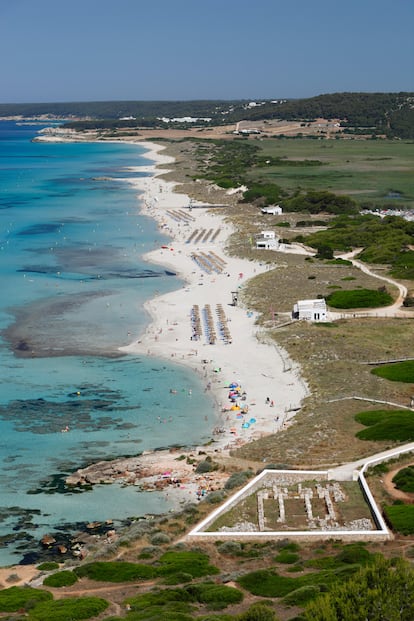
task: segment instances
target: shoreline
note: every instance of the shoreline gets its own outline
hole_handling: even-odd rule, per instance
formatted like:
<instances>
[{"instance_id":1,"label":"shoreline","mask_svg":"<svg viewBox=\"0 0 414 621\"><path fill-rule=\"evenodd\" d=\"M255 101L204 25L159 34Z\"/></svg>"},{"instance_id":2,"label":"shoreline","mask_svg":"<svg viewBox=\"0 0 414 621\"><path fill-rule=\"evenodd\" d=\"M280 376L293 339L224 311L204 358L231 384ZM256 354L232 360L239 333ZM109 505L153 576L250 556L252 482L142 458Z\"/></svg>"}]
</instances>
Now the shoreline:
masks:
<instances>
[{"instance_id":1,"label":"shoreline","mask_svg":"<svg viewBox=\"0 0 414 621\"><path fill-rule=\"evenodd\" d=\"M287 354L272 343L266 345L264 331L255 326L256 313L232 304L232 292L238 292L249 279L268 269L265 264L227 256L225 252L226 241L233 231L218 209L214 210L191 201L188 196L174 191L177 183L163 180L158 177L168 171L157 166L173 162L173 158L160 153L165 148L161 145L140 142L149 151L145 156L155 164L138 168L151 176L128 181L138 190L142 214L154 218L161 230L171 238L170 246L153 250L145 255L144 259L171 269L186 282L182 288L146 301L145 308L152 320L138 340L119 350L126 353L134 353L169 359L192 369L205 381L205 391L211 395L218 407L216 424L225 430L219 439L220 448L228 449L278 431L287 425L308 393L308 389L300 374L300 368L288 359ZM226 328L230 337L226 342L218 337L214 345L207 343L205 331L199 341L192 341L191 311L196 306L201 310L210 305L214 323L218 305L224 313ZM238 382L247 394L248 414L241 420L222 411L228 404L228 385L234 381ZM209 274L200 268L190 255L214 253L225 265L222 271ZM211 236L197 241L193 231L213 231ZM242 424L253 417L256 421L243 429ZM228 432L236 426L236 434ZM275 405L265 404L267 399ZM174 211L180 219L174 219Z\"/></svg>"},{"instance_id":2,"label":"shoreline","mask_svg":"<svg viewBox=\"0 0 414 621\"><path fill-rule=\"evenodd\" d=\"M143 156L155 163L135 169L149 175L136 179L123 179L137 190L141 214L155 219L161 231L170 237L171 242L144 255L144 259L171 269L185 282L183 287L150 300L144 305L152 320L139 339L119 349L123 353L139 354L168 360L192 369L205 382L205 394L211 398L216 413L213 434L214 442L207 446L188 447L184 450L151 452L132 459L147 467L144 483L154 483L162 477L158 472L171 470L176 477L181 477L177 456L186 453L227 457L232 449L278 431L288 425L308 392L297 365L288 362L285 353L274 344L269 345L257 339L265 333L255 325L255 314L239 306L232 306L232 291L238 291L248 279L268 269L265 264L226 256L225 244L233 229L226 221L219 208L199 207L196 201L189 210L190 198L173 190L179 184L158 178L167 171L158 165L172 163L174 159L159 152L165 149L162 145L137 141L124 141L132 144L144 146L147 151ZM191 310L197 304L201 310L209 304L215 318L218 304L222 306L231 338L226 342L218 338L215 344L206 343L204 324L202 338L196 341L192 340ZM200 478L191 467L182 475L186 482L182 489L165 490L173 507L178 508L184 503L195 500ZM213 251L225 265L221 273L208 274L199 268L191 256L191 252L207 252ZM249 409L243 418L237 411L229 410L229 383L237 381L247 394L245 402ZM112 481L137 484L122 477L132 463L123 460L124 471L113 475ZM215 232L209 235L209 240L189 241L195 230ZM174 219L170 214L175 211L193 219ZM221 477L221 488L230 474ZM220 484L214 479L211 487L216 489ZM266 403L267 398L275 404ZM248 427L242 426L252 420ZM117 460L110 460L113 466Z\"/></svg>"},{"instance_id":3,"label":"shoreline","mask_svg":"<svg viewBox=\"0 0 414 621\"><path fill-rule=\"evenodd\" d=\"M211 443L189 446L183 438L182 448L145 451L137 456L97 462L72 473L65 481L70 485L116 483L139 486L143 489L162 491L171 503L171 510L179 510L183 504L200 499L196 493L201 487L209 490L222 488L229 475L222 472L210 472L206 478L195 471L197 462L209 458L227 461L232 449L277 432L290 425L303 399L310 393L299 369L276 344L267 340L265 331L255 325L257 314L241 306L232 304L232 292L237 291L251 278L267 269L267 264L228 256L225 252L226 241L233 231L218 208L202 206L196 201L190 201L188 196L174 191L178 183L159 179L160 175L170 171L157 166L173 162L173 158L162 154L163 146L144 142L146 157L155 163L149 166L129 168L149 175L138 179L123 179L137 190L141 214L155 219L160 229L171 241L144 255L143 259L173 270L185 283L178 289L148 300L143 306L151 321L137 340L118 349L124 353L166 359L190 369L204 382L204 394L211 399L216 414ZM214 344L210 344L202 311L206 306L210 307L214 324L218 318L217 307L224 314L227 338L217 337ZM209 274L198 266L192 257L194 253L214 253L223 269ZM201 337L193 341L194 324L191 314L196 305L200 310ZM229 398L229 385L234 382L240 385L240 396L232 403ZM201 241L196 242L194 231L203 232ZM206 241L206 231L211 233ZM239 409L231 409L236 403Z\"/></svg>"}]
</instances>

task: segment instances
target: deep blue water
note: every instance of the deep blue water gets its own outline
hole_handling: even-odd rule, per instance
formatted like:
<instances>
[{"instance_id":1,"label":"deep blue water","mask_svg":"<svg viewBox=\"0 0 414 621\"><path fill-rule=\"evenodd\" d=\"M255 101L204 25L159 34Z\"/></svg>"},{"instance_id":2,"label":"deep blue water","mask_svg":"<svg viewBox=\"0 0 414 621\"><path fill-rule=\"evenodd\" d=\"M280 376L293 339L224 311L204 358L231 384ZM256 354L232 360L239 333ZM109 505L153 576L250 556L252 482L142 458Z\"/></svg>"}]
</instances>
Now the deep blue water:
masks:
<instances>
[{"instance_id":1,"label":"deep blue water","mask_svg":"<svg viewBox=\"0 0 414 621\"><path fill-rule=\"evenodd\" d=\"M111 518L117 520L168 510L164 500L153 493L142 493L133 488L103 486L81 494L61 493L55 483L74 468L98 460L181 443L184 436L188 444L206 441L213 424L213 405L204 395L200 381L188 370L165 361L138 356L119 356L118 347L138 338L149 321L141 306L146 299L181 286L179 279L161 268L144 262L140 255L165 241L152 220L138 214L139 199L127 178L145 174L128 168L148 165L142 146L122 144L60 144L31 142L38 128L0 121L0 464L0 566L21 560L22 552L35 546L43 534L66 524ZM1 545L1 536L22 536L20 541ZM177 394L170 395L169 388L179 389ZM192 424L196 409L197 425Z\"/></svg>"}]
</instances>

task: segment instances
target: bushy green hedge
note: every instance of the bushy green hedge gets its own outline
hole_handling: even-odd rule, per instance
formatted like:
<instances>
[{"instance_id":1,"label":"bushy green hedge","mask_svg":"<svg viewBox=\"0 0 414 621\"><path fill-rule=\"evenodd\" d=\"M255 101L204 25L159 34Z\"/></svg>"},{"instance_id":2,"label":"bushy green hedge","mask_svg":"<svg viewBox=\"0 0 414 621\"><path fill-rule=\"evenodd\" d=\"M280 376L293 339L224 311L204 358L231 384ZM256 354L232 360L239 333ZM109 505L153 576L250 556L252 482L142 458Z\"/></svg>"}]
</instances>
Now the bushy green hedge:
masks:
<instances>
[{"instance_id":1,"label":"bushy green hedge","mask_svg":"<svg viewBox=\"0 0 414 621\"><path fill-rule=\"evenodd\" d=\"M292 552L286 551L282 551L275 557L275 561L282 564L293 564L297 562L300 558L301 557L297 554Z\"/></svg>"},{"instance_id":2,"label":"bushy green hedge","mask_svg":"<svg viewBox=\"0 0 414 621\"><path fill-rule=\"evenodd\" d=\"M26 609L32 607L37 603L46 600L52 600L52 596L49 592L27 587L20 587L14 586L7 589L0 590L0 611L5 612L13 612L22 609Z\"/></svg>"},{"instance_id":3,"label":"bushy green hedge","mask_svg":"<svg viewBox=\"0 0 414 621\"><path fill-rule=\"evenodd\" d=\"M129 605L132 611L127 618L136 621L143 619L169 619L186 619L188 615L192 612L194 608L191 604L191 597L187 592L182 589L165 589L142 594L135 597L128 598L125 603ZM189 619L193 619L190 615Z\"/></svg>"},{"instance_id":4,"label":"bushy green hedge","mask_svg":"<svg viewBox=\"0 0 414 621\"><path fill-rule=\"evenodd\" d=\"M237 472L233 473L225 483L225 489L233 489L245 485L248 480L255 474L251 471L247 470L248 471Z\"/></svg>"},{"instance_id":5,"label":"bushy green hedge","mask_svg":"<svg viewBox=\"0 0 414 621\"><path fill-rule=\"evenodd\" d=\"M197 551L168 551L159 558L159 566L156 573L161 576L170 576L182 572L189 574L194 578L218 574L220 569L210 564L210 560L208 555Z\"/></svg>"},{"instance_id":6,"label":"bushy green hedge","mask_svg":"<svg viewBox=\"0 0 414 621\"><path fill-rule=\"evenodd\" d=\"M395 504L384 508L384 512L388 522L391 526L392 530L400 533L404 535L410 535L414 534L414 505Z\"/></svg>"},{"instance_id":7,"label":"bushy green hedge","mask_svg":"<svg viewBox=\"0 0 414 621\"><path fill-rule=\"evenodd\" d=\"M329 306L334 308L345 309L370 308L384 307L392 304L393 300L390 294L385 291L380 290L360 289L344 291L336 290L327 296L326 301Z\"/></svg>"},{"instance_id":8,"label":"bushy green hedge","mask_svg":"<svg viewBox=\"0 0 414 621\"><path fill-rule=\"evenodd\" d=\"M350 565L331 571L323 571L295 577L287 577L279 575L276 571L272 569L255 571L240 577L237 582L241 586L253 594L262 597L284 597L293 591L304 586L315 586L323 584L326 585L332 584L339 580L343 580L354 573L359 569L360 565Z\"/></svg>"},{"instance_id":9,"label":"bushy green hedge","mask_svg":"<svg viewBox=\"0 0 414 621\"><path fill-rule=\"evenodd\" d=\"M149 565L135 563L114 561L116 562L95 562L79 566L74 570L78 577L86 577L98 581L103 581L119 583L120 582L127 582L143 580L148 580L154 577L155 573L155 569Z\"/></svg>"},{"instance_id":10,"label":"bushy green hedge","mask_svg":"<svg viewBox=\"0 0 414 621\"><path fill-rule=\"evenodd\" d=\"M188 586L186 590L198 602L206 604L210 609L219 610L224 608L231 604L235 604L240 603L243 599L243 593L236 588L224 585L218 585L211 583L202 583Z\"/></svg>"},{"instance_id":11,"label":"bushy green hedge","mask_svg":"<svg viewBox=\"0 0 414 621\"><path fill-rule=\"evenodd\" d=\"M320 587L313 585L308 585L299 588L293 591L283 598L283 603L289 606L303 606L309 601L320 595Z\"/></svg>"},{"instance_id":12,"label":"bushy green hedge","mask_svg":"<svg viewBox=\"0 0 414 621\"><path fill-rule=\"evenodd\" d=\"M36 567L40 571L51 571L59 568L59 564L55 562L51 561L46 562L42 563Z\"/></svg>"},{"instance_id":13,"label":"bushy green hedge","mask_svg":"<svg viewBox=\"0 0 414 621\"><path fill-rule=\"evenodd\" d=\"M78 576L72 571L66 570L59 572L55 573L45 578L43 582L44 586L55 587L59 587L70 586L78 581Z\"/></svg>"},{"instance_id":14,"label":"bushy green hedge","mask_svg":"<svg viewBox=\"0 0 414 621\"><path fill-rule=\"evenodd\" d=\"M392 480L395 486L399 489L405 492L410 493L414 493L414 466L408 466L410 467L404 468L397 473Z\"/></svg>"},{"instance_id":15,"label":"bushy green hedge","mask_svg":"<svg viewBox=\"0 0 414 621\"><path fill-rule=\"evenodd\" d=\"M356 437L362 440L384 441L389 440L400 442L414 441L414 417L411 411L407 410L378 410L358 413L355 417L356 421L368 427L356 433Z\"/></svg>"},{"instance_id":16,"label":"bushy green hedge","mask_svg":"<svg viewBox=\"0 0 414 621\"><path fill-rule=\"evenodd\" d=\"M401 362L383 365L372 369L371 373L377 376L393 381L409 383L414 383L414 360L410 360Z\"/></svg>"},{"instance_id":17,"label":"bushy green hedge","mask_svg":"<svg viewBox=\"0 0 414 621\"><path fill-rule=\"evenodd\" d=\"M38 604L29 614L29 619L32 621L73 621L88 619L95 617L105 610L109 605L107 601L103 599L95 597L85 597L81 598L67 598L55 601L49 601Z\"/></svg>"}]
</instances>

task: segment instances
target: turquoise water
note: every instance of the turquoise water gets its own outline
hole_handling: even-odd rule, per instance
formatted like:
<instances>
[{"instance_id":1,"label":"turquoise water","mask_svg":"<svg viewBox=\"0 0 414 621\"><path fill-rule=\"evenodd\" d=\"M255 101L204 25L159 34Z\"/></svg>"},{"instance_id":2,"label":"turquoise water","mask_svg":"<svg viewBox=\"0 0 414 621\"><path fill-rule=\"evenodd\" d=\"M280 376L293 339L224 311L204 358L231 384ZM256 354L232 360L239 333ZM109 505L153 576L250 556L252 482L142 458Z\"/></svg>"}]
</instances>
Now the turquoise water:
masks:
<instances>
[{"instance_id":1,"label":"turquoise water","mask_svg":"<svg viewBox=\"0 0 414 621\"><path fill-rule=\"evenodd\" d=\"M93 461L181 443L184 436L188 445L208 440L214 421L213 404L204 395L201 383L191 371L165 361L130 355L120 357L118 348L139 337L149 320L142 307L145 300L181 286L179 279L168 271L143 261L141 255L165 241L152 220L138 214L138 199L127 178L145 175L129 168L148 165L142 146L122 144L59 144L30 142L38 128L0 121L0 368L0 565L19 562L27 550L35 549L43 533L86 521L124 518L169 510L163 498L154 493L142 493L133 488L103 486L81 494L67 493L61 483L66 473ZM171 386L179 391L170 395ZM197 425L192 424L197 411Z\"/></svg>"}]
</instances>

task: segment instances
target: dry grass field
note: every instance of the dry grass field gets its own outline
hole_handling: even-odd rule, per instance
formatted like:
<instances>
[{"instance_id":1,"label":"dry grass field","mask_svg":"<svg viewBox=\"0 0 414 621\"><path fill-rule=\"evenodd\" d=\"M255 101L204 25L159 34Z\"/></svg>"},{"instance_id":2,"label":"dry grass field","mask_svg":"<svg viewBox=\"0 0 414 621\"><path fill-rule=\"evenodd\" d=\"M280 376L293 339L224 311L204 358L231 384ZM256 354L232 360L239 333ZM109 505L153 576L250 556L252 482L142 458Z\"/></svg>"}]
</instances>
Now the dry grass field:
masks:
<instances>
[{"instance_id":1,"label":"dry grass field","mask_svg":"<svg viewBox=\"0 0 414 621\"><path fill-rule=\"evenodd\" d=\"M165 152L175 157L174 171L166 176L182 183L176 191L182 191L197 199L227 205L222 211L235 228L236 232L229 241L228 253L268 263L269 270L253 279L241 292L241 300L245 306L260 312L259 323L266 329L262 338L271 339L288 353L291 359L300 365L302 374L310 389L310 394L288 428L274 436L267 437L242 447L233 453L235 457L257 463L264 461L294 467L322 468L364 457L387 447L391 444L358 440L354 434L363 427L354 420L355 413L369 409L378 409L378 404L354 400L354 396L391 402L401 405L409 405L414 389L410 384L402 384L382 379L371 374L371 367L363 363L370 361L405 358L413 355L414 323L411 319L382 318L348 319L325 325L297 322L279 327L287 322L293 305L297 300L327 295L335 289L378 288L383 283L351 266L337 265L299 255L291 255L269 251L257 251L251 244L252 236L269 227L270 220L256 207L238 203L237 197L205 182L194 182L192 178L197 168L194 143L189 142L169 143ZM290 239L300 231L294 225L304 214L285 214L270 222L289 221L291 227L276 227L277 234ZM395 297L398 291L391 285L387 285L388 292ZM409 290L413 291L413 282L406 281ZM385 269L377 268L382 275Z\"/></svg>"}]
</instances>

